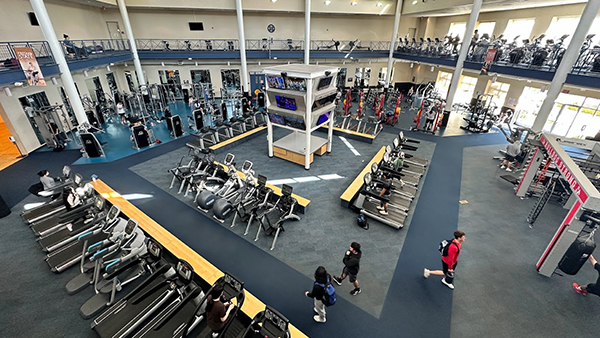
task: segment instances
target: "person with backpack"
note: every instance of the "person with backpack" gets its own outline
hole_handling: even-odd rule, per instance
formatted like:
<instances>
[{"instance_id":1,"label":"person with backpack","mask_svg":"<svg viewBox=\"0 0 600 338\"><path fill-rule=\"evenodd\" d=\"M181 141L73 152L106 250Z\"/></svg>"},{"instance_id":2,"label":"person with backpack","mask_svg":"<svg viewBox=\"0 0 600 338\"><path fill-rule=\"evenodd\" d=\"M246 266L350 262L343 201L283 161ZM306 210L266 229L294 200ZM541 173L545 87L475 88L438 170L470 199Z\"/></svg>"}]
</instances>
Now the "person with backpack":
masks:
<instances>
[{"instance_id":1,"label":"person with backpack","mask_svg":"<svg viewBox=\"0 0 600 338\"><path fill-rule=\"evenodd\" d=\"M354 284L354 289L349 293L354 296L355 296L362 292L358 282L357 277L359 270L359 265L362 254L361 249L361 245L357 242L352 242L349 249L345 254L343 258L344 267L342 273L341 277L333 276L333 280L339 285L341 285L343 280L347 277L349 277L349 281Z\"/></svg>"},{"instance_id":2,"label":"person with backpack","mask_svg":"<svg viewBox=\"0 0 600 338\"><path fill-rule=\"evenodd\" d=\"M461 249L462 244L465 239L465 233L459 229L454 232L454 239L446 241L447 240L441 241L439 250L442 255L442 264L443 270L432 270L424 269L424 277L427 278L431 275L444 276L441 281L444 285L453 290L454 288L453 282L454 276L454 272Z\"/></svg>"},{"instance_id":3,"label":"person with backpack","mask_svg":"<svg viewBox=\"0 0 600 338\"><path fill-rule=\"evenodd\" d=\"M335 305L336 299L335 290L331 284L331 277L323 266L319 266L315 272L314 276L315 280L312 291L305 291L305 296L314 299L314 310L317 314L312 318L319 323L326 323L326 312L325 307Z\"/></svg>"}]
</instances>

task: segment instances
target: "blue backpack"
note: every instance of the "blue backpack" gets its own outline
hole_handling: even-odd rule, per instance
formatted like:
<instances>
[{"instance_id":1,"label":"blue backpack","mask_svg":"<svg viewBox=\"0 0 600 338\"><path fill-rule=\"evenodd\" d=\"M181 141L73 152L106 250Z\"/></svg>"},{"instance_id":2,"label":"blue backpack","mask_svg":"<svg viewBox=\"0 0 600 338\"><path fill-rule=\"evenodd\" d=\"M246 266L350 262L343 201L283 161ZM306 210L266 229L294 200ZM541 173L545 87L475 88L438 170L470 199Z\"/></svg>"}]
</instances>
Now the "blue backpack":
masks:
<instances>
[{"instance_id":1,"label":"blue backpack","mask_svg":"<svg viewBox=\"0 0 600 338\"><path fill-rule=\"evenodd\" d=\"M316 285L323 287L325 291L323 302L325 306L331 306L335 304L337 299L336 292L335 294L335 289L331 283L329 278L328 276L327 283L323 284L315 282L315 286Z\"/></svg>"}]
</instances>

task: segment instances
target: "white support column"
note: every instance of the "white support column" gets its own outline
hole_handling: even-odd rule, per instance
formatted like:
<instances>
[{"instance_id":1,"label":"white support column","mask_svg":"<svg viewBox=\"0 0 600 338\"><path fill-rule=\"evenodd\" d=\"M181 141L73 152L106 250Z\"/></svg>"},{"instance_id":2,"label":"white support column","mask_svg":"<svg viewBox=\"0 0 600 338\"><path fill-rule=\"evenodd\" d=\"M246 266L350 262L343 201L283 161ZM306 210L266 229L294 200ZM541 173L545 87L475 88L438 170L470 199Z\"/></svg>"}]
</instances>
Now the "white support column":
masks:
<instances>
[{"instance_id":1,"label":"white support column","mask_svg":"<svg viewBox=\"0 0 600 338\"><path fill-rule=\"evenodd\" d=\"M243 93L247 93L250 89L249 76L247 66L246 54L245 37L244 29L243 16L242 0L236 0L236 8L238 28L240 54L240 56L242 71L242 89Z\"/></svg>"},{"instance_id":2,"label":"white support column","mask_svg":"<svg viewBox=\"0 0 600 338\"><path fill-rule=\"evenodd\" d=\"M334 108L331 113L330 118L328 123L328 127L327 146L327 152L331 154L332 148L333 132L335 117L335 108Z\"/></svg>"},{"instance_id":3,"label":"white support column","mask_svg":"<svg viewBox=\"0 0 600 338\"><path fill-rule=\"evenodd\" d=\"M127 10L125 3L125 0L117 0L122 19L124 24L127 37L128 38L133 57L134 66L136 71L139 85L145 85L146 81L138 54L135 40L131 26Z\"/></svg>"},{"instance_id":4,"label":"white support column","mask_svg":"<svg viewBox=\"0 0 600 338\"><path fill-rule=\"evenodd\" d=\"M54 58L59 67L60 74L63 85L67 94L77 120L79 124L87 123L88 121L82 102L79 96L66 60L64 56L63 50L56 35L44 3L43 0L30 0L34 12L44 36L49 45Z\"/></svg>"},{"instance_id":5,"label":"white support column","mask_svg":"<svg viewBox=\"0 0 600 338\"><path fill-rule=\"evenodd\" d=\"M465 34L462 43L460 51L449 89L446 101L446 111L451 111L455 95L458 88L458 84L461 76L464 62L467 56L471 40L482 4L482 0L474 0L474 1L467 25Z\"/></svg>"},{"instance_id":6,"label":"white support column","mask_svg":"<svg viewBox=\"0 0 600 338\"><path fill-rule=\"evenodd\" d=\"M305 134L306 141L305 148L305 168L306 170L310 169L311 145L311 127L312 123L311 119L312 115L312 97L313 79L307 79L306 82L306 103L305 127L306 125Z\"/></svg>"},{"instance_id":7,"label":"white support column","mask_svg":"<svg viewBox=\"0 0 600 338\"><path fill-rule=\"evenodd\" d=\"M397 39L398 32L401 14L402 4L403 6L403 0L397 0L394 21L394 25L390 47L388 59L387 70L386 74L385 87L389 87L391 80L392 71L393 63L393 55L395 48L395 43Z\"/></svg>"},{"instance_id":8,"label":"white support column","mask_svg":"<svg viewBox=\"0 0 600 338\"><path fill-rule=\"evenodd\" d=\"M550 85L545 99L542 104L532 127L533 131L538 132L542 131L554 104L567 78L568 74L577 60L581 47L589 31L592 24L600 9L600 0L589 0L586 5L581 16L577 27L557 69Z\"/></svg>"},{"instance_id":9,"label":"white support column","mask_svg":"<svg viewBox=\"0 0 600 338\"><path fill-rule=\"evenodd\" d=\"M304 54L304 64L308 65L310 60L310 32L311 26L310 22L311 12L311 0L305 0L305 31Z\"/></svg>"}]
</instances>

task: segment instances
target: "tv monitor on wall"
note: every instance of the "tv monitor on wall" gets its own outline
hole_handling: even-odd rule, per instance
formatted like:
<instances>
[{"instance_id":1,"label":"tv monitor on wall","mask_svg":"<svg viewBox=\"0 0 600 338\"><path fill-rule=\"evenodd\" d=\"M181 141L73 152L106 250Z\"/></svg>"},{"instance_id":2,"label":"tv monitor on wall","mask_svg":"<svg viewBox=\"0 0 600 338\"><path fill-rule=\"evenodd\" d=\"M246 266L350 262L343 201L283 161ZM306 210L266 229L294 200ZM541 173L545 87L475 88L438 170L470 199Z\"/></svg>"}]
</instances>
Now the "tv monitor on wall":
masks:
<instances>
[{"instance_id":1,"label":"tv monitor on wall","mask_svg":"<svg viewBox=\"0 0 600 338\"><path fill-rule=\"evenodd\" d=\"M330 112L325 113L320 116L318 120L317 125L320 125L328 121L331 114L331 110Z\"/></svg>"},{"instance_id":2,"label":"tv monitor on wall","mask_svg":"<svg viewBox=\"0 0 600 338\"><path fill-rule=\"evenodd\" d=\"M269 118L271 122L272 123L276 124L285 125L285 121L283 117L281 115L269 113Z\"/></svg>"},{"instance_id":3,"label":"tv monitor on wall","mask_svg":"<svg viewBox=\"0 0 600 338\"><path fill-rule=\"evenodd\" d=\"M292 110L296 111L295 110L297 109L296 104L296 99L283 96L281 96L277 95L275 96L276 100L277 107Z\"/></svg>"}]
</instances>

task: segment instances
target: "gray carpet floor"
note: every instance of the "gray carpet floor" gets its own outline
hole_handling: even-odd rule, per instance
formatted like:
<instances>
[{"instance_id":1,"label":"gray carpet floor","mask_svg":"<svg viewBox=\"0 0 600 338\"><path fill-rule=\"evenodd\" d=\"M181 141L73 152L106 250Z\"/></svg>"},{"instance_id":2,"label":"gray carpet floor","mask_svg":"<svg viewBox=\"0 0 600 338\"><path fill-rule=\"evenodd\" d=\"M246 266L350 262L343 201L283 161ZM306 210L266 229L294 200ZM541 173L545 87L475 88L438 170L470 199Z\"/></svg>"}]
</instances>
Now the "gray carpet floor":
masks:
<instances>
[{"instance_id":1,"label":"gray carpet floor","mask_svg":"<svg viewBox=\"0 0 600 338\"><path fill-rule=\"evenodd\" d=\"M526 218L535 202L535 198L522 200L514 195L513 185L498 177L506 173L498 168L499 161L491 159L497 155L498 146L464 148L461 199L469 202L460 206L459 229L466 231L466 239L459 261L452 313L452 338L507 337L598 337L595 319L600 316L597 296L584 297L575 293L571 286L572 282L585 283L594 282L598 275L587 263L576 276L555 276L548 278L538 274L534 266L568 211L556 203L550 202L542 212L533 229L529 228Z\"/></svg>"},{"instance_id":2,"label":"gray carpet floor","mask_svg":"<svg viewBox=\"0 0 600 338\"><path fill-rule=\"evenodd\" d=\"M351 139L347 141L361 154L357 156L335 135L331 155L316 156L310 170L306 171L302 166L277 158L269 158L265 134L238 145L228 151L236 155L238 170L244 160L251 160L256 173L267 176L269 180L274 180L332 174L338 174L344 178L300 183L293 183L294 193L312 200L301 221L285 224L286 231L280 234L276 247L273 251L269 251L272 238L261 236L256 245L311 279L317 266L324 265L331 274L339 275L343 266L341 260L351 241L357 241L361 243L363 251L359 281L364 293L357 297L348 294L353 287L346 281L337 291L340 296L347 299L375 317L379 317L408 228L414 207L418 201L418 194L413 203L404 228L400 230L372 221L370 230L366 231L356 225L356 213L341 206L339 197L381 147L391 143L396 135L382 132L372 145ZM185 147L135 166L130 169L161 189L167 191L172 177L167 171L175 165L189 151ZM415 155L430 160L435 147L434 143L422 141ZM243 236L245 226L240 225L230 230L252 242L258 227L255 222L247 236ZM186 197L176 194L176 187L168 192L193 207L192 195ZM275 128L275 140L285 135L287 131ZM225 152L216 156L221 162L224 157ZM232 223L230 218L223 225L228 227ZM316 133L324 138L326 133Z\"/></svg>"}]
</instances>

